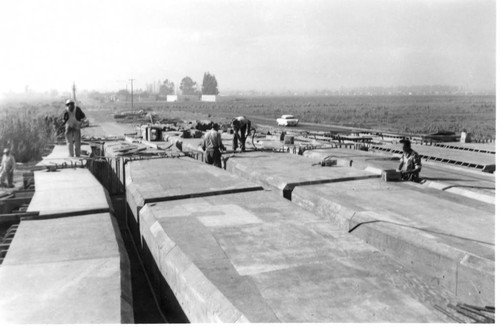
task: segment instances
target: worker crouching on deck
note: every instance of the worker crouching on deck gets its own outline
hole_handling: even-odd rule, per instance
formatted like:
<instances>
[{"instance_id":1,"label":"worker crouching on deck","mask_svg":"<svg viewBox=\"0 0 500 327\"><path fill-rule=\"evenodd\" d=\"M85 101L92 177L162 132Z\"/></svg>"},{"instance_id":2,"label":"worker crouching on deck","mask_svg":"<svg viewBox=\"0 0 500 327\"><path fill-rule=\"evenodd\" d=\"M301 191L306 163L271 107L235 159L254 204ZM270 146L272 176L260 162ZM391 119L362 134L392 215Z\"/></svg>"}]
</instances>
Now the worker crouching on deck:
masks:
<instances>
[{"instance_id":1,"label":"worker crouching on deck","mask_svg":"<svg viewBox=\"0 0 500 327\"><path fill-rule=\"evenodd\" d=\"M245 150L245 146L246 138L250 135L251 131L251 121L244 116L240 116L233 119L232 124L234 130L233 145L233 149L235 152L238 147L238 139L240 143L241 151L244 152Z\"/></svg>"},{"instance_id":2,"label":"worker crouching on deck","mask_svg":"<svg viewBox=\"0 0 500 327\"><path fill-rule=\"evenodd\" d=\"M5 148L3 152L3 155L1 163L0 172L0 187L7 187L11 188L14 187L13 182L13 176L15 165L15 161L14 156L10 153L10 149L6 148ZM8 185L4 183L7 178L8 184Z\"/></svg>"},{"instance_id":3,"label":"worker crouching on deck","mask_svg":"<svg viewBox=\"0 0 500 327\"><path fill-rule=\"evenodd\" d=\"M66 102L66 110L63 116L63 121L65 125L65 136L68 147L69 155L71 157L75 156L78 157L80 156L81 142L81 125L82 121L85 117L85 115L79 107L75 107L75 104L73 100L68 99Z\"/></svg>"},{"instance_id":4,"label":"worker crouching on deck","mask_svg":"<svg viewBox=\"0 0 500 327\"><path fill-rule=\"evenodd\" d=\"M396 171L400 172L402 180L413 181L418 181L420 172L422 167L421 162L420 155L415 151L411 148L411 144L410 140L405 139L400 141L403 145L403 154L400 160L400 163Z\"/></svg>"},{"instance_id":5,"label":"worker crouching on deck","mask_svg":"<svg viewBox=\"0 0 500 327\"><path fill-rule=\"evenodd\" d=\"M218 131L220 126L216 123L212 124L212 129L206 132L203 138L202 144L202 148L205 152L205 162L208 164L213 165L217 167L222 168L221 159L221 152L226 150L222 142L221 135Z\"/></svg>"}]
</instances>

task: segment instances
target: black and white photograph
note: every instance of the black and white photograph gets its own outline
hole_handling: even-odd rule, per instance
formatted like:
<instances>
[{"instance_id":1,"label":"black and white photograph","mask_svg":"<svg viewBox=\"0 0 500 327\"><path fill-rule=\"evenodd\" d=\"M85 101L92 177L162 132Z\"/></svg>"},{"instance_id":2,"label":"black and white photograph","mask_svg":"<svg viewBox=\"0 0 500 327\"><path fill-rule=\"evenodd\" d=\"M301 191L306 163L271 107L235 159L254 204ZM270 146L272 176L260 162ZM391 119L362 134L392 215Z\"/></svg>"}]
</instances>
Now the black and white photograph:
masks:
<instances>
[{"instance_id":1,"label":"black and white photograph","mask_svg":"<svg viewBox=\"0 0 500 327\"><path fill-rule=\"evenodd\" d=\"M495 324L496 112L497 5L495 0L3 0L0 9L0 324L131 324L314 323Z\"/></svg>"}]
</instances>

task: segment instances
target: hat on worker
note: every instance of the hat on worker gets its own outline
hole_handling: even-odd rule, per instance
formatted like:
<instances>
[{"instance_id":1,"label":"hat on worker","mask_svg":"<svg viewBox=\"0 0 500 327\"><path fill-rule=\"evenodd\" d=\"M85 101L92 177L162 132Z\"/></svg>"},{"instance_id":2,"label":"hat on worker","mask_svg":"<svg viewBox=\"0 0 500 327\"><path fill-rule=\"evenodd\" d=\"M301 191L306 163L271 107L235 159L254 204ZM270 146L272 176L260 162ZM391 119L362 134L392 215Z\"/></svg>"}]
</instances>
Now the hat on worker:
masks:
<instances>
[{"instance_id":1,"label":"hat on worker","mask_svg":"<svg viewBox=\"0 0 500 327\"><path fill-rule=\"evenodd\" d=\"M67 99L65 103L66 105L66 106L70 104L74 104L74 101L70 99Z\"/></svg>"},{"instance_id":2,"label":"hat on worker","mask_svg":"<svg viewBox=\"0 0 500 327\"><path fill-rule=\"evenodd\" d=\"M10 151L10 149L8 148L4 148L3 153L6 154L4 153L9 153Z\"/></svg>"},{"instance_id":3,"label":"hat on worker","mask_svg":"<svg viewBox=\"0 0 500 327\"><path fill-rule=\"evenodd\" d=\"M401 143L405 146L411 146L411 141L407 139L403 139L398 142Z\"/></svg>"}]
</instances>

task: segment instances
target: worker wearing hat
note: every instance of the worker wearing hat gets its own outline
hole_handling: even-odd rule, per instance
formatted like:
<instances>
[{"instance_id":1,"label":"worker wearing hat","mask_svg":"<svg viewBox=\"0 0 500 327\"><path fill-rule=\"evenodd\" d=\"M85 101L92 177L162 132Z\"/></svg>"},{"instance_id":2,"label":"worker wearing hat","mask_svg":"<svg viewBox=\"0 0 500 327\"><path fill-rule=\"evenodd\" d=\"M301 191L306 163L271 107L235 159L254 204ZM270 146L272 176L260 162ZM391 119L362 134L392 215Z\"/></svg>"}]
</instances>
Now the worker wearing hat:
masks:
<instances>
[{"instance_id":1,"label":"worker wearing hat","mask_svg":"<svg viewBox=\"0 0 500 327\"><path fill-rule=\"evenodd\" d=\"M75 156L78 157L80 156L81 140L81 121L85 118L85 114L83 112L79 107L75 107L74 101L69 98L66 102L66 110L63 116L63 121L65 125L65 136L68 147L69 155L71 157Z\"/></svg>"},{"instance_id":2,"label":"worker wearing hat","mask_svg":"<svg viewBox=\"0 0 500 327\"><path fill-rule=\"evenodd\" d=\"M221 135L218 131L220 126L216 123L212 123L212 129L206 132L203 138L202 144L202 148L205 152L205 162L220 168L222 168L221 157L221 151L225 151L225 148L223 144L221 139Z\"/></svg>"},{"instance_id":3,"label":"worker wearing hat","mask_svg":"<svg viewBox=\"0 0 500 327\"><path fill-rule=\"evenodd\" d=\"M14 187L13 182L13 176L15 165L15 161L14 156L10 153L10 149L6 147L3 151L3 155L1 163L0 172L0 187L7 187L11 188ZM6 178L8 182L8 184L5 184L5 183Z\"/></svg>"},{"instance_id":4,"label":"worker wearing hat","mask_svg":"<svg viewBox=\"0 0 500 327\"><path fill-rule=\"evenodd\" d=\"M404 139L399 142L403 144L403 154L400 161L397 171L401 173L402 180L417 181L422 167L421 162L420 155L415 151L411 147L411 143L409 139Z\"/></svg>"}]
</instances>

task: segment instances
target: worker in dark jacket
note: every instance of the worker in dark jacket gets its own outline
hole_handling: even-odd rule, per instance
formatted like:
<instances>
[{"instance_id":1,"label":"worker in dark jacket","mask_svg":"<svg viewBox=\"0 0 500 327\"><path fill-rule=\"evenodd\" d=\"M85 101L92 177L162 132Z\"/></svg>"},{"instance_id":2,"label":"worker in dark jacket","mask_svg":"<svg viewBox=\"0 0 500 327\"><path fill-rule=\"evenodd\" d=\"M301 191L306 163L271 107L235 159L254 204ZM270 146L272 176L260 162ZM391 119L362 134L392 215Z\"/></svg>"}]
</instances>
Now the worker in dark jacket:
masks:
<instances>
[{"instance_id":1,"label":"worker in dark jacket","mask_svg":"<svg viewBox=\"0 0 500 327\"><path fill-rule=\"evenodd\" d=\"M414 181L418 181L420 172L422 168L421 160L419 154L411 148L411 144L410 140L404 139L399 142L403 144L403 154L400 161L397 171L401 173L402 180Z\"/></svg>"},{"instance_id":2,"label":"worker in dark jacket","mask_svg":"<svg viewBox=\"0 0 500 327\"><path fill-rule=\"evenodd\" d=\"M68 147L70 157L74 156L79 157L80 156L81 140L81 125L82 121L85 117L85 115L79 107L75 107L74 101L69 98L66 102L66 110L63 116L63 121L65 125L65 136Z\"/></svg>"},{"instance_id":3,"label":"worker in dark jacket","mask_svg":"<svg viewBox=\"0 0 500 327\"><path fill-rule=\"evenodd\" d=\"M245 146L246 138L250 135L251 131L251 121L244 116L240 116L233 119L232 124L234 132L233 143L233 149L235 152L238 147L238 139L240 143L241 151L245 152Z\"/></svg>"},{"instance_id":4,"label":"worker in dark jacket","mask_svg":"<svg viewBox=\"0 0 500 327\"><path fill-rule=\"evenodd\" d=\"M221 139L221 135L218 131L220 126L216 123L212 124L212 129L206 132L203 138L202 144L202 148L205 152L205 162L208 164L213 165L217 167L222 168L221 159L221 151L225 151L225 148L223 144Z\"/></svg>"}]
</instances>

